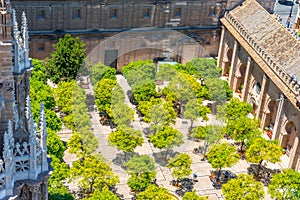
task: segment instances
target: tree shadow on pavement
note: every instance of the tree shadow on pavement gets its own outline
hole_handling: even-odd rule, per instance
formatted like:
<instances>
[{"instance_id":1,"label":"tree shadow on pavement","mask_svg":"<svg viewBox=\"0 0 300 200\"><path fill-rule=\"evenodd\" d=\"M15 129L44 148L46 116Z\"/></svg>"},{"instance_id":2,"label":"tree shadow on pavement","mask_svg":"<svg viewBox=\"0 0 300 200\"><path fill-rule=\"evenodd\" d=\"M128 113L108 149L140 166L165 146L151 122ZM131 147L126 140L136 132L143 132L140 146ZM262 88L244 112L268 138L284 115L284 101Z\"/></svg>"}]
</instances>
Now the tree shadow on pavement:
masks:
<instances>
[{"instance_id":1,"label":"tree shadow on pavement","mask_svg":"<svg viewBox=\"0 0 300 200\"><path fill-rule=\"evenodd\" d=\"M130 152L126 153L126 161L125 159L125 155L122 151L122 153L117 153L115 158L112 161L112 163L123 168L124 169L125 169L124 164L131 159L134 155L138 155L138 153L132 152Z\"/></svg>"},{"instance_id":2,"label":"tree shadow on pavement","mask_svg":"<svg viewBox=\"0 0 300 200\"><path fill-rule=\"evenodd\" d=\"M179 154L179 152L173 152L175 151L171 149L171 150L166 151L166 150L155 153L153 153L153 156L155 160L155 162L164 167L168 164L168 160L171 158L174 158L176 154Z\"/></svg>"}]
</instances>

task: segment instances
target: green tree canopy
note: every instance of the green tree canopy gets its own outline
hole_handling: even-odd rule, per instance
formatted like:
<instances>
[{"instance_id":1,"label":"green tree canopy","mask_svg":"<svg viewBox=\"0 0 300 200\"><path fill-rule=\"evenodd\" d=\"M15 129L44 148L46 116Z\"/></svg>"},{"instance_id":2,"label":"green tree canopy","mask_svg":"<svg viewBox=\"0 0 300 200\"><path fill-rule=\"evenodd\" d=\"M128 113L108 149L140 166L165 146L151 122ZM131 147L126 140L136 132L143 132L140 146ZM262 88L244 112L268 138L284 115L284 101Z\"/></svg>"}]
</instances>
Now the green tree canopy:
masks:
<instances>
[{"instance_id":1,"label":"green tree canopy","mask_svg":"<svg viewBox=\"0 0 300 200\"><path fill-rule=\"evenodd\" d=\"M123 103L120 103L112 105L112 115L114 123L120 126L122 125L129 126L132 120L134 120L134 110L127 105L128 104Z\"/></svg>"},{"instance_id":2,"label":"green tree canopy","mask_svg":"<svg viewBox=\"0 0 300 200\"><path fill-rule=\"evenodd\" d=\"M117 129L117 131L110 133L109 137L108 135L108 140L110 144L116 147L117 147L117 149L124 151L125 155L125 161L126 159L126 153L129 152L133 152L134 150L137 146L141 146L143 144L144 140L142 136L142 132L126 126L118 126Z\"/></svg>"},{"instance_id":3,"label":"green tree canopy","mask_svg":"<svg viewBox=\"0 0 300 200\"><path fill-rule=\"evenodd\" d=\"M150 118L151 107L152 108L154 106L162 104L162 100L159 98L157 98L151 97L149 101L143 101L139 102L138 109L141 113L142 114L144 115L144 121L150 123L153 119Z\"/></svg>"},{"instance_id":4,"label":"green tree canopy","mask_svg":"<svg viewBox=\"0 0 300 200\"><path fill-rule=\"evenodd\" d=\"M239 160L239 156L236 152L236 148L228 143L222 143L220 144L215 144L210 147L208 151L207 156L208 160L212 167L213 168L218 170L218 179L222 168L226 167L230 167L236 164Z\"/></svg>"},{"instance_id":5,"label":"green tree canopy","mask_svg":"<svg viewBox=\"0 0 300 200\"><path fill-rule=\"evenodd\" d=\"M187 63L186 65L189 66L193 66L198 73L197 72L196 76L199 80L201 77L206 78L216 78L221 76L220 72L217 67L217 64L216 59L200 58L195 58Z\"/></svg>"},{"instance_id":6,"label":"green tree canopy","mask_svg":"<svg viewBox=\"0 0 300 200\"><path fill-rule=\"evenodd\" d=\"M205 80L205 84L208 88L210 94L210 98L212 101L216 101L216 102L218 105L223 104L232 97L232 92L229 87L227 82L218 78L211 78Z\"/></svg>"},{"instance_id":7,"label":"green tree canopy","mask_svg":"<svg viewBox=\"0 0 300 200\"><path fill-rule=\"evenodd\" d=\"M195 191L191 192L186 192L182 198L182 200L208 200L208 197L206 196L201 196L197 195Z\"/></svg>"},{"instance_id":8,"label":"green tree canopy","mask_svg":"<svg viewBox=\"0 0 300 200\"><path fill-rule=\"evenodd\" d=\"M90 130L82 130L81 129L82 133L74 132L73 133L71 137L67 142L68 150L71 153L77 154L77 157L82 158L87 155L92 154L97 148L99 143L97 139L94 135Z\"/></svg>"},{"instance_id":9,"label":"green tree canopy","mask_svg":"<svg viewBox=\"0 0 300 200\"><path fill-rule=\"evenodd\" d=\"M260 200L264 199L264 191L262 183L254 180L253 176L245 174L240 174L239 173L238 178L229 180L227 183L222 185L222 189L223 195L224 195L226 200L251 200L249 199L256 200Z\"/></svg>"},{"instance_id":10,"label":"green tree canopy","mask_svg":"<svg viewBox=\"0 0 300 200\"><path fill-rule=\"evenodd\" d=\"M167 167L171 169L172 171L172 175L173 177L179 179L177 180L182 180L182 179L187 177L192 174L191 163L192 165L192 160L188 154L184 153L180 154L178 154L173 158L171 158L168 162Z\"/></svg>"},{"instance_id":11,"label":"green tree canopy","mask_svg":"<svg viewBox=\"0 0 300 200\"><path fill-rule=\"evenodd\" d=\"M55 104L54 94L52 88L48 85L43 82L38 80L34 78L31 78L30 85L31 94L30 92L31 101L35 101L39 103L44 103L44 105L46 109L50 109L54 108Z\"/></svg>"},{"instance_id":12,"label":"green tree canopy","mask_svg":"<svg viewBox=\"0 0 300 200\"><path fill-rule=\"evenodd\" d=\"M146 189L146 190L137 194L137 200L146 200L144 199L151 200L158 200L156 199L163 200L168 200L172 199L172 195L170 194L166 188L155 186L157 185L149 185Z\"/></svg>"},{"instance_id":13,"label":"green tree canopy","mask_svg":"<svg viewBox=\"0 0 300 200\"><path fill-rule=\"evenodd\" d=\"M199 126L192 129L191 137L200 140L204 140L204 151L203 153L205 159L207 149L210 145L218 143L221 140L222 136L222 126L218 125L208 125L206 126Z\"/></svg>"},{"instance_id":14,"label":"green tree canopy","mask_svg":"<svg viewBox=\"0 0 300 200\"><path fill-rule=\"evenodd\" d=\"M227 136L228 135L238 142L241 142L241 151L243 151L244 144L247 143L251 144L255 139L261 137L262 134L259 128L259 123L257 119L252 119L245 116L240 116L239 118L232 120L228 121L227 125L224 128L224 132Z\"/></svg>"},{"instance_id":15,"label":"green tree canopy","mask_svg":"<svg viewBox=\"0 0 300 200\"><path fill-rule=\"evenodd\" d=\"M279 140L267 140L263 138L257 138L249 148L246 152L246 158L248 162L255 163L259 164L259 169L258 167L257 175L260 173L261 165L263 161L274 163L282 161L281 160L282 152L282 148L279 144Z\"/></svg>"},{"instance_id":16,"label":"green tree canopy","mask_svg":"<svg viewBox=\"0 0 300 200\"><path fill-rule=\"evenodd\" d=\"M102 79L95 85L94 89L95 95L95 103L99 111L101 112L105 111L105 109L107 105L111 105L112 101L112 93L113 89L117 84L116 80L108 79Z\"/></svg>"},{"instance_id":17,"label":"green tree canopy","mask_svg":"<svg viewBox=\"0 0 300 200\"><path fill-rule=\"evenodd\" d=\"M171 102L164 102L164 101L160 104L155 104L151 106L148 114L150 119L150 122L152 122L150 129L154 131L154 133L155 133L165 126L166 126L170 125L171 121L173 123L175 123L176 115L176 113Z\"/></svg>"},{"instance_id":18,"label":"green tree canopy","mask_svg":"<svg viewBox=\"0 0 300 200\"><path fill-rule=\"evenodd\" d=\"M48 200L74 200L75 198L69 191L67 187L62 184L58 185L60 186L54 187L48 186Z\"/></svg>"},{"instance_id":19,"label":"green tree canopy","mask_svg":"<svg viewBox=\"0 0 300 200\"><path fill-rule=\"evenodd\" d=\"M146 79L145 80L135 83L132 87L132 92L133 90L134 97L137 102L143 101L147 101L150 100L151 97L153 97L157 96L156 87L154 80Z\"/></svg>"},{"instance_id":20,"label":"green tree canopy","mask_svg":"<svg viewBox=\"0 0 300 200\"><path fill-rule=\"evenodd\" d=\"M184 118L189 119L191 120L191 124L190 129L193 127L193 123L198 117L202 117L203 120L208 120L207 114L211 111L210 110L208 107L200 105L202 104L201 100L197 99L193 99L189 101L185 105Z\"/></svg>"},{"instance_id":21,"label":"green tree canopy","mask_svg":"<svg viewBox=\"0 0 300 200\"><path fill-rule=\"evenodd\" d=\"M153 178L150 173L145 173L138 175L134 174L130 175L130 176L127 182L128 185L132 190L137 191L139 192L144 190L150 185Z\"/></svg>"},{"instance_id":22,"label":"green tree canopy","mask_svg":"<svg viewBox=\"0 0 300 200\"><path fill-rule=\"evenodd\" d=\"M100 62L91 67L91 81L94 86L98 81L100 81L102 79L109 79L116 80L116 69L112 68L113 67L107 66L105 65Z\"/></svg>"},{"instance_id":23,"label":"green tree canopy","mask_svg":"<svg viewBox=\"0 0 300 200\"><path fill-rule=\"evenodd\" d=\"M292 200L296 200L300 199L300 173L292 169L282 169L284 170L280 173L274 174L268 186L268 191L271 195L272 198L280 200L285 200L287 199Z\"/></svg>"},{"instance_id":24,"label":"green tree canopy","mask_svg":"<svg viewBox=\"0 0 300 200\"><path fill-rule=\"evenodd\" d=\"M171 81L176 75L178 73L176 69L169 64L160 64L159 67L159 69L156 75L156 79L159 80Z\"/></svg>"},{"instance_id":25,"label":"green tree canopy","mask_svg":"<svg viewBox=\"0 0 300 200\"><path fill-rule=\"evenodd\" d=\"M33 79L44 83L45 85L47 81L48 76L47 78L46 69L47 71L46 63L44 61L36 59L32 59L33 71L32 69L31 76L31 82Z\"/></svg>"},{"instance_id":26,"label":"green tree canopy","mask_svg":"<svg viewBox=\"0 0 300 200\"><path fill-rule=\"evenodd\" d=\"M52 157L54 156L62 160L64 155L64 150L65 152L66 148L63 143L60 139L58 135L55 132L55 131L47 129L48 136L47 139L47 153Z\"/></svg>"},{"instance_id":27,"label":"green tree canopy","mask_svg":"<svg viewBox=\"0 0 300 200\"><path fill-rule=\"evenodd\" d=\"M136 156L132 157L129 161L124 164L125 168L126 166L126 171L130 174L135 174L139 175L145 173L149 173L153 176L151 177L154 178L156 174L156 171L155 162L153 158L147 155L142 155L140 156Z\"/></svg>"},{"instance_id":28,"label":"green tree canopy","mask_svg":"<svg viewBox=\"0 0 300 200\"><path fill-rule=\"evenodd\" d=\"M59 199L60 200L75 200L74 196L70 193L65 185L63 185L64 181L68 178L70 174L70 170L67 164L63 162L61 162L61 160L55 156L51 156L52 160L51 165L53 168L53 170L48 182L48 199L51 200L55 200Z\"/></svg>"},{"instance_id":29,"label":"green tree canopy","mask_svg":"<svg viewBox=\"0 0 300 200\"><path fill-rule=\"evenodd\" d=\"M132 88L136 87L136 88L142 85L143 85L143 81L148 80L155 81L155 76L156 72L155 71L155 67L154 63L150 60L141 60L137 61L133 61L127 65L122 68L122 72L129 84Z\"/></svg>"},{"instance_id":30,"label":"green tree canopy","mask_svg":"<svg viewBox=\"0 0 300 200\"><path fill-rule=\"evenodd\" d=\"M109 189L106 185L105 188L104 186L102 190L101 193L99 189L95 189L95 191L91 194L89 198L85 198L82 200L119 200L119 198L111 191Z\"/></svg>"},{"instance_id":31,"label":"green tree canopy","mask_svg":"<svg viewBox=\"0 0 300 200\"><path fill-rule=\"evenodd\" d=\"M76 84L75 81L71 81L69 82L61 82L59 83L57 88L54 91L54 93L56 105L57 106L61 107L62 112L63 112L68 115L69 114L71 114L73 109L72 105L73 103L73 95L74 89Z\"/></svg>"},{"instance_id":32,"label":"green tree canopy","mask_svg":"<svg viewBox=\"0 0 300 200\"><path fill-rule=\"evenodd\" d=\"M151 136L150 137L150 141L154 146L155 147L161 149L166 149L167 151L175 146L178 146L184 143L183 138L183 134L176 129L173 128L169 126L168 126L166 127L165 127L155 134ZM166 155L167 157L167 152Z\"/></svg>"},{"instance_id":33,"label":"green tree canopy","mask_svg":"<svg viewBox=\"0 0 300 200\"><path fill-rule=\"evenodd\" d=\"M246 117L252 110L252 106L246 102L240 101L240 100L236 98L232 98L228 104L225 104L225 117L227 121L233 120L237 119L237 120L241 117Z\"/></svg>"},{"instance_id":34,"label":"green tree canopy","mask_svg":"<svg viewBox=\"0 0 300 200\"><path fill-rule=\"evenodd\" d=\"M81 159L73 162L71 169L71 177L70 175L71 180L78 180L78 185L83 188L84 192L87 194L93 193L97 187L98 188L101 189L100 190L106 186L110 187L113 186L119 182L119 177L115 175L109 165L105 160L101 154L90 154L92 155L85 156L84 159Z\"/></svg>"},{"instance_id":35,"label":"green tree canopy","mask_svg":"<svg viewBox=\"0 0 300 200\"><path fill-rule=\"evenodd\" d=\"M54 83L58 83L60 81L68 81L76 79L77 73L80 67L82 67L86 57L85 52L85 44L77 37L73 37L69 34L65 34L64 38L60 38L58 42L54 46L54 52L52 52L47 64L47 72L50 78Z\"/></svg>"}]
</instances>

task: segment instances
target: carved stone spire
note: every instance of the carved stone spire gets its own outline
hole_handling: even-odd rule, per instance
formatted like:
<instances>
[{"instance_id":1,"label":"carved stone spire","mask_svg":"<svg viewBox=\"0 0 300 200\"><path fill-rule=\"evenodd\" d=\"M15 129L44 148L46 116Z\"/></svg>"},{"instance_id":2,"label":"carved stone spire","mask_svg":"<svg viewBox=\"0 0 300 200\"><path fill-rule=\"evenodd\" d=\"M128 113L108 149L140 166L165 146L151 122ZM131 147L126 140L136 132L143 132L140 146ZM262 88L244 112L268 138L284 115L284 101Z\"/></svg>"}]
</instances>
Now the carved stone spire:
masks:
<instances>
[{"instance_id":1,"label":"carved stone spire","mask_svg":"<svg viewBox=\"0 0 300 200\"><path fill-rule=\"evenodd\" d=\"M32 179L36 179L37 175L38 175L37 164L37 139L35 126L34 121L32 117L31 108L30 98L31 97L27 96L26 101L26 116L28 124L29 138L30 150L29 154L30 156L29 162L30 166L29 173L29 178Z\"/></svg>"},{"instance_id":2,"label":"carved stone spire","mask_svg":"<svg viewBox=\"0 0 300 200\"><path fill-rule=\"evenodd\" d=\"M40 108L40 113L39 126L41 138L41 140L43 136L45 137L47 136L46 129L46 121L44 107L43 103L41 103ZM42 144L41 145L42 147Z\"/></svg>"},{"instance_id":3,"label":"carved stone spire","mask_svg":"<svg viewBox=\"0 0 300 200\"><path fill-rule=\"evenodd\" d=\"M20 32L18 28L18 24L16 18L16 13L14 9L12 9L12 14L13 30L13 35L16 43L17 42L18 42L20 36Z\"/></svg>"},{"instance_id":4,"label":"carved stone spire","mask_svg":"<svg viewBox=\"0 0 300 200\"><path fill-rule=\"evenodd\" d=\"M31 102L29 94L26 98L26 103L25 107L26 105L25 111L27 120L29 120L31 118L32 114L31 111L32 113L31 108Z\"/></svg>"},{"instance_id":5,"label":"carved stone spire","mask_svg":"<svg viewBox=\"0 0 300 200\"><path fill-rule=\"evenodd\" d=\"M9 158L13 157L12 156L12 152L14 145L13 130L12 123L9 119L8 124L8 128L6 133L5 131L4 138L4 150L3 155L4 159Z\"/></svg>"},{"instance_id":6,"label":"carved stone spire","mask_svg":"<svg viewBox=\"0 0 300 200\"><path fill-rule=\"evenodd\" d=\"M23 11L22 16L22 20L21 31L23 39L24 56L25 68L28 69L32 66L30 66L29 55L29 46L28 42L29 38L28 32L27 19L25 14Z\"/></svg>"},{"instance_id":7,"label":"carved stone spire","mask_svg":"<svg viewBox=\"0 0 300 200\"><path fill-rule=\"evenodd\" d=\"M36 132L35 125L32 115L31 104L31 100L29 94L26 98L25 113L28 126L28 130L30 137L34 138L34 140L36 140ZM30 141L32 144L32 142L36 142L37 141Z\"/></svg>"},{"instance_id":8,"label":"carved stone spire","mask_svg":"<svg viewBox=\"0 0 300 200\"><path fill-rule=\"evenodd\" d=\"M17 106L15 102L13 102L13 107L14 121L14 126L15 130L18 129L19 125L19 119L20 121L19 116Z\"/></svg>"},{"instance_id":9,"label":"carved stone spire","mask_svg":"<svg viewBox=\"0 0 300 200\"><path fill-rule=\"evenodd\" d=\"M40 144L42 152L42 171L48 171L47 151L46 141L47 137L46 125L46 121L44 109L44 105L42 104L41 103L40 110L40 119L39 123L40 133L41 141L40 139Z\"/></svg>"},{"instance_id":10,"label":"carved stone spire","mask_svg":"<svg viewBox=\"0 0 300 200\"><path fill-rule=\"evenodd\" d=\"M14 141L13 132L12 123L9 119L8 124L8 129L6 133L5 131L4 138L4 148L3 157L5 164L5 176L6 194L8 195L12 195L13 193L14 182L13 171L13 164L14 160L13 155Z\"/></svg>"}]
</instances>

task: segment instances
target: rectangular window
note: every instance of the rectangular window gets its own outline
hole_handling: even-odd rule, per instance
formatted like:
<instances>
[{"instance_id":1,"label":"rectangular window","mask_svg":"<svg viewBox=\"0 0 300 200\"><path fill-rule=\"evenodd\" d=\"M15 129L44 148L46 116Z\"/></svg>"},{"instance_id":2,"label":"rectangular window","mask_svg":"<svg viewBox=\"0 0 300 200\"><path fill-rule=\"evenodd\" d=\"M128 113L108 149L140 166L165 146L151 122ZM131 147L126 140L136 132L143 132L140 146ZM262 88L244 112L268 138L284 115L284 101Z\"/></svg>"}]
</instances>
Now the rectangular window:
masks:
<instances>
[{"instance_id":1,"label":"rectangular window","mask_svg":"<svg viewBox=\"0 0 300 200\"><path fill-rule=\"evenodd\" d=\"M174 13L174 17L181 17L181 8L175 8Z\"/></svg>"},{"instance_id":2,"label":"rectangular window","mask_svg":"<svg viewBox=\"0 0 300 200\"><path fill-rule=\"evenodd\" d=\"M110 12L110 18L117 18L117 13L118 15L117 11L119 10L115 9L111 9Z\"/></svg>"},{"instance_id":3,"label":"rectangular window","mask_svg":"<svg viewBox=\"0 0 300 200\"><path fill-rule=\"evenodd\" d=\"M44 9L40 9L38 10L37 11L37 19L40 20L45 20L45 10Z\"/></svg>"},{"instance_id":4,"label":"rectangular window","mask_svg":"<svg viewBox=\"0 0 300 200\"><path fill-rule=\"evenodd\" d=\"M212 6L210 8L209 16L211 17L215 17L216 15L216 7Z\"/></svg>"},{"instance_id":5,"label":"rectangular window","mask_svg":"<svg viewBox=\"0 0 300 200\"><path fill-rule=\"evenodd\" d=\"M81 17L81 9L75 8L73 8L72 13L73 19L80 19Z\"/></svg>"},{"instance_id":6,"label":"rectangular window","mask_svg":"<svg viewBox=\"0 0 300 200\"><path fill-rule=\"evenodd\" d=\"M150 14L151 10L150 8L143 8L143 18L150 18L151 12Z\"/></svg>"},{"instance_id":7,"label":"rectangular window","mask_svg":"<svg viewBox=\"0 0 300 200\"><path fill-rule=\"evenodd\" d=\"M45 49L45 44L41 43L40 45L39 43L38 50L39 52L43 52Z\"/></svg>"}]
</instances>

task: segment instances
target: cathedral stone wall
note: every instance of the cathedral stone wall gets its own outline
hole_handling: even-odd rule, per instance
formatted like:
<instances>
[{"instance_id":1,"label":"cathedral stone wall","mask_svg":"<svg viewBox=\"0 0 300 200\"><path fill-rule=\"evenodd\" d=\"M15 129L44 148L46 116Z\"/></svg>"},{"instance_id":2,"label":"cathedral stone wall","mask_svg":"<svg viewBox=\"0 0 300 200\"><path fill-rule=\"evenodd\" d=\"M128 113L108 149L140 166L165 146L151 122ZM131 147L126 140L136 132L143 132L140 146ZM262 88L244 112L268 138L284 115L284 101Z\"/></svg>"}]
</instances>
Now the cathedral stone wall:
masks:
<instances>
[{"instance_id":1,"label":"cathedral stone wall","mask_svg":"<svg viewBox=\"0 0 300 200\"><path fill-rule=\"evenodd\" d=\"M87 55L91 52L95 46L106 39L124 31L136 28L145 28L149 27L168 28L182 33L192 37L196 37L201 40L200 45L204 47L207 53L198 56L215 56L218 54L220 34L220 27L219 19L226 10L230 9L240 3L240 0L228 0L224 1L218 0L193 0L189 1L153 0L97 0L77 1L73 0L57 1L27 0L12 0L12 5L16 9L18 17L23 10L28 14L30 37L30 56L36 58L43 59L48 57L59 37L66 33L70 33L80 37L87 45ZM274 7L274 0L260 1L268 10L272 11ZM118 66L128 62L127 59L122 57L123 62L118 61ZM141 58L137 55L134 60ZM155 59L153 57L145 56L150 59ZM190 54L188 50L183 54ZM160 54L159 51L155 54Z\"/></svg>"}]
</instances>

